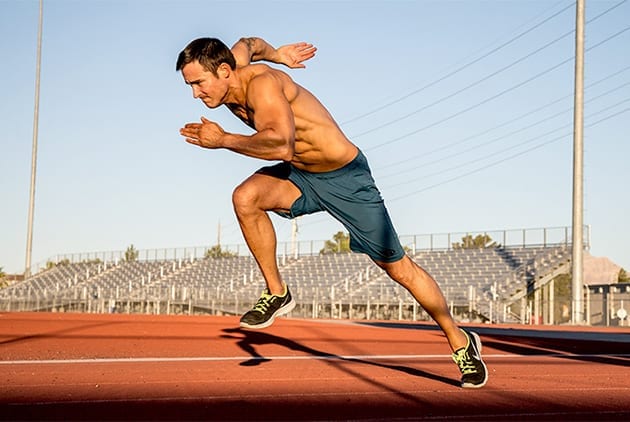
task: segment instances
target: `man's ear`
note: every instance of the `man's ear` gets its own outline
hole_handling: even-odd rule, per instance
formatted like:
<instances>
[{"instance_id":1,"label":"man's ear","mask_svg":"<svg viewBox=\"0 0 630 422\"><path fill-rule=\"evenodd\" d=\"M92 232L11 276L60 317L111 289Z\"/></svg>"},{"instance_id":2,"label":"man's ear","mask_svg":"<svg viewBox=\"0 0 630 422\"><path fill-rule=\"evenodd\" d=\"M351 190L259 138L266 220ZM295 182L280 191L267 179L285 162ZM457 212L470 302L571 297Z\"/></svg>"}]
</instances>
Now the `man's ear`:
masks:
<instances>
[{"instance_id":1,"label":"man's ear","mask_svg":"<svg viewBox=\"0 0 630 422\"><path fill-rule=\"evenodd\" d=\"M218 78L223 79L225 79L229 77L232 72L232 70L228 64L224 62L222 63L221 63L217 69L217 74Z\"/></svg>"}]
</instances>

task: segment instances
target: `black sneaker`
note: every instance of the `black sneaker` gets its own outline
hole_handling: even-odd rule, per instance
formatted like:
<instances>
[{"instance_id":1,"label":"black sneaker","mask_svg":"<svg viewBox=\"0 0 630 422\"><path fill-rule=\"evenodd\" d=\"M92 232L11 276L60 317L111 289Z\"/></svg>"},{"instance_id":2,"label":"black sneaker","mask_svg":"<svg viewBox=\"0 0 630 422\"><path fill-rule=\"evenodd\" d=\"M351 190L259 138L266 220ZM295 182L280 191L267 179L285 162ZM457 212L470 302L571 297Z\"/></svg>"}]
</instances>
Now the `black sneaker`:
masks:
<instances>
[{"instance_id":1,"label":"black sneaker","mask_svg":"<svg viewBox=\"0 0 630 422\"><path fill-rule=\"evenodd\" d=\"M473 332L468 333L462 329L468 340L466 347L459 349L453 353L452 357L462 373L461 384L462 388L481 388L486 384L488 377L487 368L481 357L481 353L482 345L479 336Z\"/></svg>"},{"instance_id":2,"label":"black sneaker","mask_svg":"<svg viewBox=\"0 0 630 422\"><path fill-rule=\"evenodd\" d=\"M243 315L240 320L240 326L244 328L255 329L262 329L271 325L274 321L275 317L289 313L294 308L296 304L291 295L287 286L285 286L286 291L283 296L272 295L268 289L265 289L254 307Z\"/></svg>"}]
</instances>

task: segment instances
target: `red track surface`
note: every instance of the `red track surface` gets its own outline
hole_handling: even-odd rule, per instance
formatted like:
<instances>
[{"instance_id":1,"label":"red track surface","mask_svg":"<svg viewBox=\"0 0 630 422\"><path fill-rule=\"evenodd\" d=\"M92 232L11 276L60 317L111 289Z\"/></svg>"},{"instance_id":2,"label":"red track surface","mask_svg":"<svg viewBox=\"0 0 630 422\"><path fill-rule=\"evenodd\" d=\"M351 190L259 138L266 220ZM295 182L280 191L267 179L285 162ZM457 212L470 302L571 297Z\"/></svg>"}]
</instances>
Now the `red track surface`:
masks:
<instances>
[{"instance_id":1,"label":"red track surface","mask_svg":"<svg viewBox=\"0 0 630 422\"><path fill-rule=\"evenodd\" d=\"M405 420L630 420L630 329L595 330L581 327L526 329L522 327L484 326L474 327L483 340L483 354L491 375L488 384L478 391L459 388L459 373L441 332L429 324L281 319L264 331L240 331L237 317L159 316L32 313L0 313L0 419L89 420Z\"/></svg>"}]
</instances>

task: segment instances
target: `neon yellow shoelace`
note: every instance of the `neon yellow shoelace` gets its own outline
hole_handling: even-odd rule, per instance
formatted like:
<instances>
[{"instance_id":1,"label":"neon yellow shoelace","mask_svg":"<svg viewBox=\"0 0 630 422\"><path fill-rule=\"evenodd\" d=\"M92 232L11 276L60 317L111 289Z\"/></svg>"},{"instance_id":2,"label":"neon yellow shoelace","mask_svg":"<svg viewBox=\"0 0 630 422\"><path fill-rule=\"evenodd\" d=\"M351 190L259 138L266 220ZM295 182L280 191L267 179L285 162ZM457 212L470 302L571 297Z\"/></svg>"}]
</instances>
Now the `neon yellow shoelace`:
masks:
<instances>
[{"instance_id":1,"label":"neon yellow shoelace","mask_svg":"<svg viewBox=\"0 0 630 422\"><path fill-rule=\"evenodd\" d=\"M463 374L467 374L476 372L476 368L474 362L468 355L465 349L462 349L452 356L454 361L456 362L460 369Z\"/></svg>"},{"instance_id":2,"label":"neon yellow shoelace","mask_svg":"<svg viewBox=\"0 0 630 422\"><path fill-rule=\"evenodd\" d=\"M262 313L265 313L269 307L269 302L272 297L272 295L263 292L253 309Z\"/></svg>"}]
</instances>

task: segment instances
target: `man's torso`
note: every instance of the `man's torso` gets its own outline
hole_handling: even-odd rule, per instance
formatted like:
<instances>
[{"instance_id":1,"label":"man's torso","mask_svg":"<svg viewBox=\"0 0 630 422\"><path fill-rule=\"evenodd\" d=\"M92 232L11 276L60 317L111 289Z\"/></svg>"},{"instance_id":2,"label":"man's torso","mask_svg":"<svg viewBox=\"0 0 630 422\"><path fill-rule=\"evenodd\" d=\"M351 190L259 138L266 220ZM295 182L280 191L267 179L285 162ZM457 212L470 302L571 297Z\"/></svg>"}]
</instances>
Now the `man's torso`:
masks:
<instances>
[{"instance_id":1,"label":"man's torso","mask_svg":"<svg viewBox=\"0 0 630 422\"><path fill-rule=\"evenodd\" d=\"M295 126L295 151L291 164L300 169L311 172L321 172L333 170L344 166L356 157L358 150L346 137L328 111L313 94L293 81L286 73L263 64L256 64L240 68L241 76L247 88L259 75L270 75L277 79L282 90L283 96L287 101L293 114L293 119ZM247 105L243 106L228 106L232 113L255 130L254 118L255 110Z\"/></svg>"}]
</instances>

